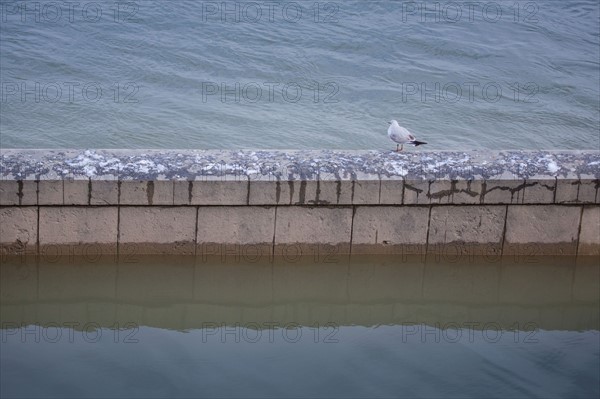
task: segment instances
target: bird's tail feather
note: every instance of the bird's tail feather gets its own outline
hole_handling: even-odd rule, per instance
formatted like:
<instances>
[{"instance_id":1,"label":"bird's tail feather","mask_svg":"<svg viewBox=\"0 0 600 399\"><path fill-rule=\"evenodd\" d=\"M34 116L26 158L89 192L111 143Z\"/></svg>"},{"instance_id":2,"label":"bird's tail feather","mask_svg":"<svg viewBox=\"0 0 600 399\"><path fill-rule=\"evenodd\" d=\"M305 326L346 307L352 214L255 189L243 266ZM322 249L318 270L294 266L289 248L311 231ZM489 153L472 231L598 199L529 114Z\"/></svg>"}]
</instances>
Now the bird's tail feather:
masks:
<instances>
[{"instance_id":1,"label":"bird's tail feather","mask_svg":"<svg viewBox=\"0 0 600 399\"><path fill-rule=\"evenodd\" d=\"M428 144L425 142L423 142L415 140L409 143L412 144L415 146L423 145L424 144Z\"/></svg>"}]
</instances>

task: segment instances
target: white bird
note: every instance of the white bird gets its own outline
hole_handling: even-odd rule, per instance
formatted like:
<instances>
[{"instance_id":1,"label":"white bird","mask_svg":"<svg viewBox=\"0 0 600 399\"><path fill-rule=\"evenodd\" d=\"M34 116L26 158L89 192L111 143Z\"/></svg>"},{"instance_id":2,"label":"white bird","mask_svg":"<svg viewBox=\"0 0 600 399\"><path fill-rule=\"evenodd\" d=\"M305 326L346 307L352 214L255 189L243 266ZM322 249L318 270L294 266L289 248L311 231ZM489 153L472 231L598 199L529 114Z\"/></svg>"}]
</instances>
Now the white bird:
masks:
<instances>
[{"instance_id":1,"label":"white bird","mask_svg":"<svg viewBox=\"0 0 600 399\"><path fill-rule=\"evenodd\" d=\"M428 144L425 142L417 141L414 135L409 132L406 128L400 126L396 120L392 120L387 124L390 124L388 131L388 137L393 141L397 143L397 147L396 152L403 150L403 144L411 144L417 146L424 144ZM400 146L400 149L397 148Z\"/></svg>"}]
</instances>

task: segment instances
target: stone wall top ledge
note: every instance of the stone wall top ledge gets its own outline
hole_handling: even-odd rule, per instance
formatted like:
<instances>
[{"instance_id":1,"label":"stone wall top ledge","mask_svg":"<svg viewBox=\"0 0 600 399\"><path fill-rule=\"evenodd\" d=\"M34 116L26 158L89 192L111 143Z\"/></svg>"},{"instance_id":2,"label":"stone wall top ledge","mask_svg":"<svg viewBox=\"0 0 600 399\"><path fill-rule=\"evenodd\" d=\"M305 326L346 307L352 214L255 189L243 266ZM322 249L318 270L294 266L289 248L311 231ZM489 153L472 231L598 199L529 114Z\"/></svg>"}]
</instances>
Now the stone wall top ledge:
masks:
<instances>
[{"instance_id":1,"label":"stone wall top ledge","mask_svg":"<svg viewBox=\"0 0 600 399\"><path fill-rule=\"evenodd\" d=\"M480 150L458 151L430 151L410 150L402 152L371 150L155 150L103 149L0 149L0 180L63 180L67 179L122 180L247 180L251 181L304 180L369 180L392 179L421 180L536 180L575 179L600 180L600 151L498 151Z\"/></svg>"}]
</instances>

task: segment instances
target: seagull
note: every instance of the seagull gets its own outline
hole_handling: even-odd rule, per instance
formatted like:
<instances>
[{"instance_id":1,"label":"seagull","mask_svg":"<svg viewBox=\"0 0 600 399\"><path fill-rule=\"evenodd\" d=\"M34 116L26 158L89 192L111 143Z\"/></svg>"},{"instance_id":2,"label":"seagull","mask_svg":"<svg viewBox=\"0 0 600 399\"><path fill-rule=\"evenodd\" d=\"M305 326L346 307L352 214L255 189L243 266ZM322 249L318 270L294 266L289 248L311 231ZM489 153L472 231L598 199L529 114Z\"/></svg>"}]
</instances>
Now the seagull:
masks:
<instances>
[{"instance_id":1,"label":"seagull","mask_svg":"<svg viewBox=\"0 0 600 399\"><path fill-rule=\"evenodd\" d=\"M425 142L417 141L414 135L405 128L400 126L396 120L392 120L387 124L391 124L388 129L388 137L393 141L397 143L397 147L396 152L403 151L403 144L411 144L417 146L424 144L428 144ZM400 147L400 149L397 148Z\"/></svg>"}]
</instances>

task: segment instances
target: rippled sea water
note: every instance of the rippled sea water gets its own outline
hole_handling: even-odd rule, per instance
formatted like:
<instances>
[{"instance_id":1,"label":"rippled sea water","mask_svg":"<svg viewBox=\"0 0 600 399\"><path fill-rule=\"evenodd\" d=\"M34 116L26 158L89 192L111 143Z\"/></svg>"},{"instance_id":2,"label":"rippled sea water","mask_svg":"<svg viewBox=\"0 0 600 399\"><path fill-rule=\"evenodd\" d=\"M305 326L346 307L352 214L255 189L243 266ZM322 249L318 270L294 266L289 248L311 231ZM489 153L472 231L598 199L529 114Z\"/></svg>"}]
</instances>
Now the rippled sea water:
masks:
<instances>
[{"instance_id":1,"label":"rippled sea water","mask_svg":"<svg viewBox=\"0 0 600 399\"><path fill-rule=\"evenodd\" d=\"M435 149L599 149L600 39L598 1L401 2L395 1L202 2L198 1L136 1L128 2L82 2L71 6L58 2L2 2L0 33L0 78L2 85L0 146L7 148L195 148L394 149L386 136L387 120L396 119Z\"/></svg>"}]
</instances>

